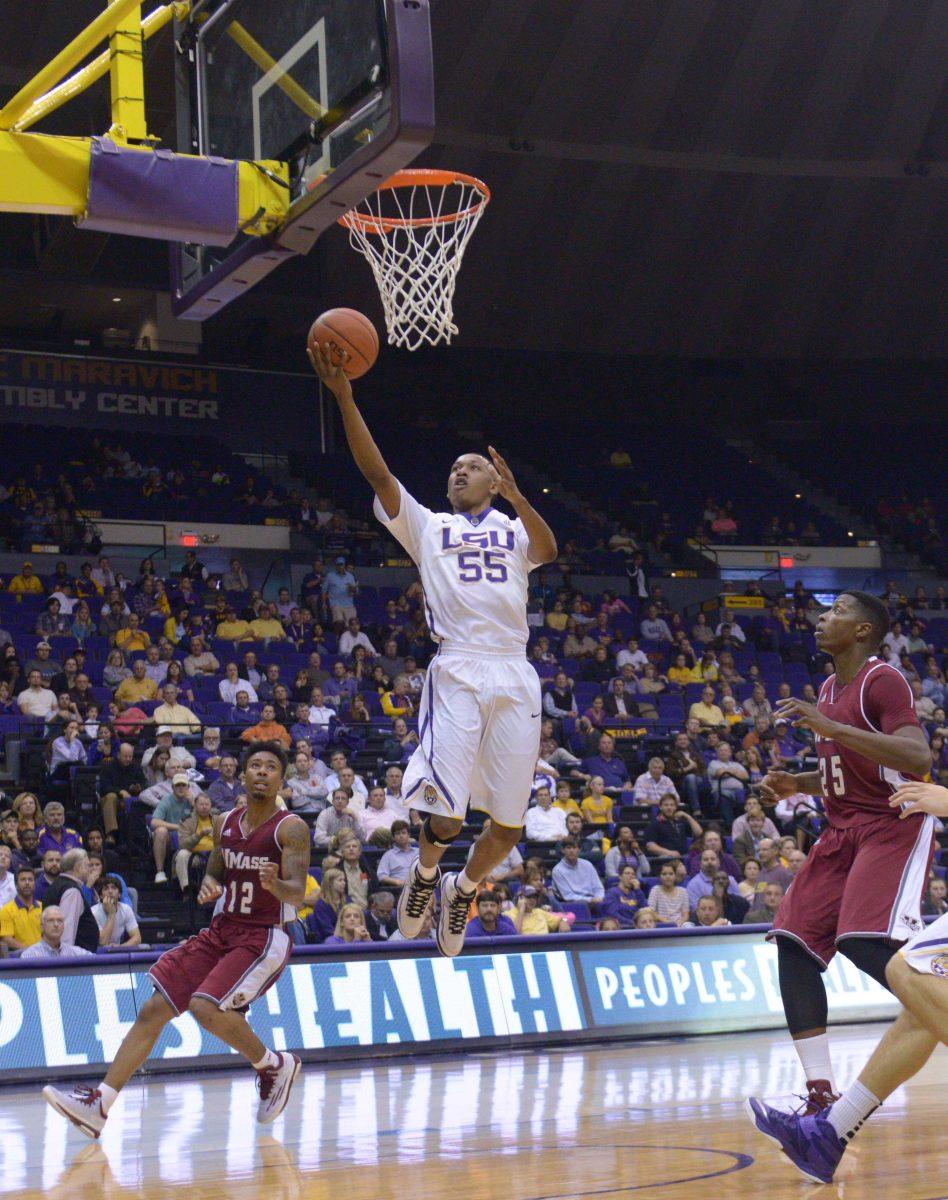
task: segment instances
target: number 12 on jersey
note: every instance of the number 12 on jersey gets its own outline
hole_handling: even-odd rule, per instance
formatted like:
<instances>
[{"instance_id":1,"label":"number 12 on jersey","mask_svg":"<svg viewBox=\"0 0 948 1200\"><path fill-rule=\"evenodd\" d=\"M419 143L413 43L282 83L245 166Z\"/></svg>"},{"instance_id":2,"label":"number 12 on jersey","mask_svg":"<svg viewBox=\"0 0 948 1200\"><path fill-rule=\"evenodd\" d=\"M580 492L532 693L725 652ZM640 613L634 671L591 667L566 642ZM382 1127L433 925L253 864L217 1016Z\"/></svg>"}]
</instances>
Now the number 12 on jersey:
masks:
<instances>
[{"instance_id":1,"label":"number 12 on jersey","mask_svg":"<svg viewBox=\"0 0 948 1200\"><path fill-rule=\"evenodd\" d=\"M252 910L254 891L254 883L246 880L241 882L232 879L227 888L227 896L224 906L224 911L232 913L239 913L243 915L249 915Z\"/></svg>"},{"instance_id":2,"label":"number 12 on jersey","mask_svg":"<svg viewBox=\"0 0 948 1200\"><path fill-rule=\"evenodd\" d=\"M831 795L838 798L845 794L845 783L841 759L837 754L829 757L819 757L819 768L821 779L821 783L824 795Z\"/></svg>"}]
</instances>

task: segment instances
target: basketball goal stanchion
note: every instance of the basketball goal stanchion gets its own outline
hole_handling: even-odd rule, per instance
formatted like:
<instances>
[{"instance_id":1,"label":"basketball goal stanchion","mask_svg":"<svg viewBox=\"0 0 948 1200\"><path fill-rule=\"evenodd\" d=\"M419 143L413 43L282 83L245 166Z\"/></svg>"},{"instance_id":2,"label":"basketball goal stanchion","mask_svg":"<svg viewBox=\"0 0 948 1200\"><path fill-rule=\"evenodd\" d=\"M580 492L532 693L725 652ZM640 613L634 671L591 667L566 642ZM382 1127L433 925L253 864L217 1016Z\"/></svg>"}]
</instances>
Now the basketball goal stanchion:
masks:
<instances>
[{"instance_id":1,"label":"basketball goal stanchion","mask_svg":"<svg viewBox=\"0 0 948 1200\"><path fill-rule=\"evenodd\" d=\"M449 344L458 329L453 319L454 291L465 249L490 199L489 187L472 176L444 170L406 169L394 175L338 222L349 231L350 245L365 257L373 272L382 299L389 344L412 350L428 345Z\"/></svg>"}]
</instances>

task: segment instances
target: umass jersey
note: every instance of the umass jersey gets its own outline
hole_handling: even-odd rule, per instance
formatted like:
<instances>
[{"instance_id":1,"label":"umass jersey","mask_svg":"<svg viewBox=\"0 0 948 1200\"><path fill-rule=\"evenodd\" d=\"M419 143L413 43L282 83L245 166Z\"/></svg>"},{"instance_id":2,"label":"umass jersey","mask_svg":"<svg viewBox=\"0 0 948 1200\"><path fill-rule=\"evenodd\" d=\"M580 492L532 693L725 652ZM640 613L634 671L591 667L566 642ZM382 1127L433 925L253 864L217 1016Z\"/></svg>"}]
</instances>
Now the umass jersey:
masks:
<instances>
[{"instance_id":1,"label":"umass jersey","mask_svg":"<svg viewBox=\"0 0 948 1200\"><path fill-rule=\"evenodd\" d=\"M818 736L816 740L824 803L830 825L839 828L855 826L887 816L897 821L898 813L889 808L889 800L902 783L918 780L919 776L901 774L829 739ZM840 684L835 674L825 680L820 690L817 706L820 712L834 720L858 729L890 735L908 725L919 727L911 688L900 672L873 655L847 685Z\"/></svg>"},{"instance_id":2,"label":"umass jersey","mask_svg":"<svg viewBox=\"0 0 948 1200\"><path fill-rule=\"evenodd\" d=\"M279 827L291 814L280 809L250 833L244 833L243 820L246 808L235 808L228 813L221 827L220 846L224 861L223 894L219 911L221 915L244 925L263 926L277 926L296 917L295 907L284 904L260 885L260 867L270 861L280 867L283 849L279 840Z\"/></svg>"}]
</instances>

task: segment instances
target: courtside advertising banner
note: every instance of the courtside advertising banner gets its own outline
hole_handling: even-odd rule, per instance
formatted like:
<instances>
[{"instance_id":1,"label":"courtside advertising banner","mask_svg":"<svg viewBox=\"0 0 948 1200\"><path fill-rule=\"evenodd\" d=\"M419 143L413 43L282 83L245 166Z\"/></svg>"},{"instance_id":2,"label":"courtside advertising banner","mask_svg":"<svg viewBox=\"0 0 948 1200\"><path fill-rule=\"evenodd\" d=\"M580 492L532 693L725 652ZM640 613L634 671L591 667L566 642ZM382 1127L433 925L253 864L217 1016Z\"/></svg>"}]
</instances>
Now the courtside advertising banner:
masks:
<instances>
[{"instance_id":1,"label":"courtside advertising banner","mask_svg":"<svg viewBox=\"0 0 948 1200\"><path fill-rule=\"evenodd\" d=\"M484 951L451 959L407 953L337 956L297 953L274 987L252 1006L249 1021L263 1041L277 1049L293 1049L312 1061L463 1046L488 1048L513 1045L782 1027L783 1015L776 975L776 951L759 933L644 937L611 935L577 944L555 937L531 943L484 942ZM30 970L10 960L0 974L0 1081L102 1073L152 990L147 971L156 955L136 954L119 963L99 956L88 965ZM898 1010L891 996L838 956L826 977L832 1020L843 1021L887 1018ZM167 1025L147 1065L157 1070L188 1066L199 1058L205 1066L233 1064L237 1056L184 1013Z\"/></svg>"}]
</instances>

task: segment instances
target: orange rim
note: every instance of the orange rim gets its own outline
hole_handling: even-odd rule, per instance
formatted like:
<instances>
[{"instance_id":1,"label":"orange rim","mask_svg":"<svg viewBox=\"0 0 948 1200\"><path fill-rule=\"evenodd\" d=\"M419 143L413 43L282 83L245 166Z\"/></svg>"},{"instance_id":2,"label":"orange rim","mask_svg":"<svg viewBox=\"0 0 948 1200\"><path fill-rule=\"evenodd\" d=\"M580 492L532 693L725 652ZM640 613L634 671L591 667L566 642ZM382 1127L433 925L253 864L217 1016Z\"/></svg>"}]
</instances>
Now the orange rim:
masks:
<instances>
[{"instance_id":1,"label":"orange rim","mask_svg":"<svg viewBox=\"0 0 948 1200\"><path fill-rule=\"evenodd\" d=\"M360 230L364 233L381 235L399 229L421 228L454 223L462 219L476 215L490 200L491 194L487 185L475 177L458 172L429 169L406 169L397 173L380 185L378 192L420 186L447 187L455 184L470 186L479 193L479 200L457 212L408 218L404 217L382 217L354 209L339 217L339 224L347 228Z\"/></svg>"}]
</instances>

